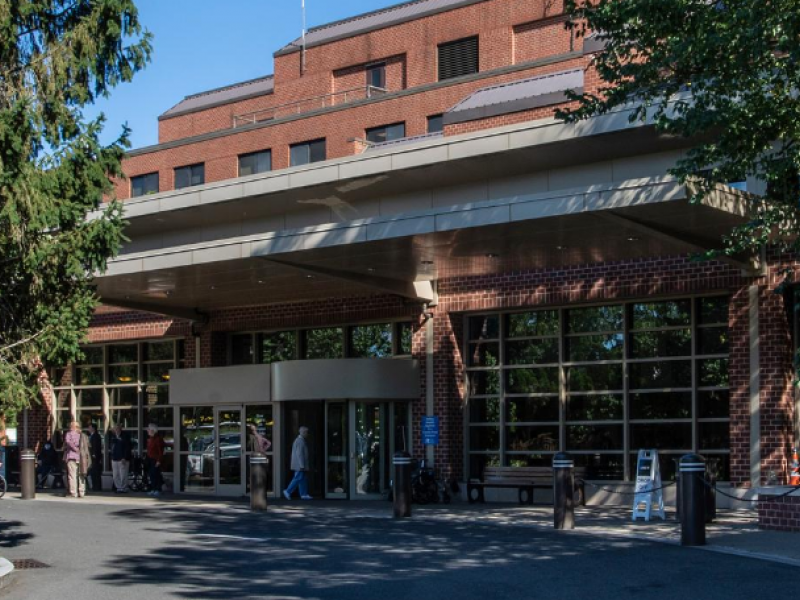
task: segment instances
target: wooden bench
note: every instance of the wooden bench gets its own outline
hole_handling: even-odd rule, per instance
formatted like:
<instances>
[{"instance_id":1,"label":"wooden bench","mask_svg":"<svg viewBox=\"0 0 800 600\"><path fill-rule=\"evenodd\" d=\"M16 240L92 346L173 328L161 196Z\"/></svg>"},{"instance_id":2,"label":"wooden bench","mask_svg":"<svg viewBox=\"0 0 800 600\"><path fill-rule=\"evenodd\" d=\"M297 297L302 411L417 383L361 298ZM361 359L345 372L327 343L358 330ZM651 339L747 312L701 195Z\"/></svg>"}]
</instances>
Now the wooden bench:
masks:
<instances>
[{"instance_id":1,"label":"wooden bench","mask_svg":"<svg viewBox=\"0 0 800 600\"><path fill-rule=\"evenodd\" d=\"M481 480L470 480L467 484L467 492L469 503L485 503L484 489L489 488L495 488L518 489L519 503L532 505L534 501L534 493L536 489L553 489L553 472L551 467L487 467ZM576 504L585 505L585 497L583 480L586 473L585 468L575 467L573 471L575 482L575 492L574 499Z\"/></svg>"}]
</instances>

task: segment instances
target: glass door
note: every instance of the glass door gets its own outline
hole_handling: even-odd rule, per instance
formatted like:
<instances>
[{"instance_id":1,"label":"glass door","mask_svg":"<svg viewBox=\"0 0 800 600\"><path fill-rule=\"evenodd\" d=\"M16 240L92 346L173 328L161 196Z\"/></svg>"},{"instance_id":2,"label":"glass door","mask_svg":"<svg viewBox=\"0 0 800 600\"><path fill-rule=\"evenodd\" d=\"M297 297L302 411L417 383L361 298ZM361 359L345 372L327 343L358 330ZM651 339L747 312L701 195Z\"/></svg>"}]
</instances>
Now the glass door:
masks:
<instances>
[{"instance_id":1,"label":"glass door","mask_svg":"<svg viewBox=\"0 0 800 600\"><path fill-rule=\"evenodd\" d=\"M381 498L388 490L389 470L387 466L389 458L388 420L387 416L389 404L374 402L353 402L350 417L354 434L351 443L351 455L353 459L351 469L353 475L351 479L350 498L355 499Z\"/></svg>"},{"instance_id":2,"label":"glass door","mask_svg":"<svg viewBox=\"0 0 800 600\"><path fill-rule=\"evenodd\" d=\"M215 480L217 495L232 496L245 495L244 466L244 454L245 454L242 407L215 407L215 427L214 462L216 463Z\"/></svg>"},{"instance_id":3,"label":"glass door","mask_svg":"<svg viewBox=\"0 0 800 600\"><path fill-rule=\"evenodd\" d=\"M325 492L325 498L348 498L348 457L348 418L347 405L343 402L329 402L326 406L326 432L325 445L326 449Z\"/></svg>"}]
</instances>

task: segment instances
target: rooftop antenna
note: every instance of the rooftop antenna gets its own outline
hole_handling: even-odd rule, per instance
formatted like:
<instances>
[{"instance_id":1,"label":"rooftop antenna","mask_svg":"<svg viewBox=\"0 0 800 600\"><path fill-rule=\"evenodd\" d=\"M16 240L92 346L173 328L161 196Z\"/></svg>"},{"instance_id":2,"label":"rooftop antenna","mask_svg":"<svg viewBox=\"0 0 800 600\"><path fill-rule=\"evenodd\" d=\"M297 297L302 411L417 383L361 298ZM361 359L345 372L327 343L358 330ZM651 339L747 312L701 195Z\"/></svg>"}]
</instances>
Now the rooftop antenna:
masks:
<instances>
[{"instance_id":1,"label":"rooftop antenna","mask_svg":"<svg viewBox=\"0 0 800 600\"><path fill-rule=\"evenodd\" d=\"M300 68L300 72L301 76L305 73L306 45L306 19L305 0L301 0L302 23L301 46Z\"/></svg>"}]
</instances>

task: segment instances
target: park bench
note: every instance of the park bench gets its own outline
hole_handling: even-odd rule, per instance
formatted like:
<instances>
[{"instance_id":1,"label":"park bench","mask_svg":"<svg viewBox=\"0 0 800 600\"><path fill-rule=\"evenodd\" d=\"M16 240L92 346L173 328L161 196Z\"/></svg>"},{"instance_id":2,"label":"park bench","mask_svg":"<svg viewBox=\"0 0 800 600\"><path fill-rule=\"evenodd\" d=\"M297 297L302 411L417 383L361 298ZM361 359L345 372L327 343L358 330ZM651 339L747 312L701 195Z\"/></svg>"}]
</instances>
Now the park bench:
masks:
<instances>
[{"instance_id":1,"label":"park bench","mask_svg":"<svg viewBox=\"0 0 800 600\"><path fill-rule=\"evenodd\" d=\"M534 493L536 489L553 489L553 471L551 467L486 467L482 478L478 480L470 480L467 484L467 495L470 503L478 502L485 503L484 489L493 488L518 489L519 503L532 505L534 501ZM585 505L585 497L583 480L586 472L585 468L577 467L573 469L575 484L575 503Z\"/></svg>"}]
</instances>

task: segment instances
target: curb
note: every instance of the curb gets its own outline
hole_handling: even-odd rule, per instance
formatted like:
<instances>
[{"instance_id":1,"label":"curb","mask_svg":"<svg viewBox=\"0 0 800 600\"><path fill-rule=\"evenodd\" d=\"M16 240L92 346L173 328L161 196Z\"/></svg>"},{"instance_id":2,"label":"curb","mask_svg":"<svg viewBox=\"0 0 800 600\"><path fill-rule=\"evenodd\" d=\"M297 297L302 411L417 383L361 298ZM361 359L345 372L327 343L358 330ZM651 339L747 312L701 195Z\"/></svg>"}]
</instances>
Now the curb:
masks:
<instances>
[{"instance_id":1,"label":"curb","mask_svg":"<svg viewBox=\"0 0 800 600\"><path fill-rule=\"evenodd\" d=\"M11 562L1 557L0 558L0 590L7 585L12 574L14 570L14 567Z\"/></svg>"}]
</instances>

